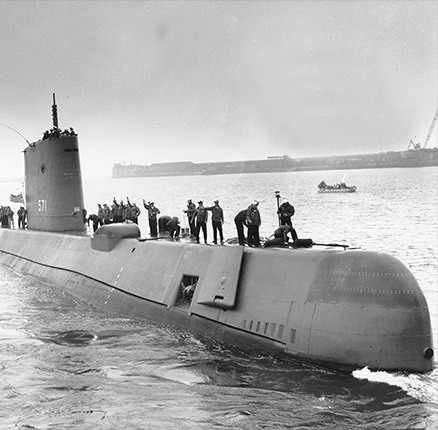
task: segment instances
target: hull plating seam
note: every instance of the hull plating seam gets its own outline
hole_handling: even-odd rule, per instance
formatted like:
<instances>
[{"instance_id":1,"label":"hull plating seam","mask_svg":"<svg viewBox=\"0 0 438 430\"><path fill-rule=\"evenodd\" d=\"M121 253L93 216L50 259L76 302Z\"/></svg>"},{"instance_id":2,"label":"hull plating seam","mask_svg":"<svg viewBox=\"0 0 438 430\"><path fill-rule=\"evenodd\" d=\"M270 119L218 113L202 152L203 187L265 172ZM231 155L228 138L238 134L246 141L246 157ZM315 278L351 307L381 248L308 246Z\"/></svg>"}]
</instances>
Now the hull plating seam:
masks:
<instances>
[{"instance_id":1,"label":"hull plating seam","mask_svg":"<svg viewBox=\"0 0 438 430\"><path fill-rule=\"evenodd\" d=\"M20 259L28 261L36 265L46 267L53 269L71 273L75 274L94 281L98 283L106 286L114 290L114 289L120 292L133 297L162 306L166 306L163 304L153 300L148 299L126 291L115 286L102 281L77 271L63 268L42 263L34 261L34 260L24 257L18 255L7 251L0 250L0 253L10 255Z\"/></svg>"},{"instance_id":2,"label":"hull plating seam","mask_svg":"<svg viewBox=\"0 0 438 430\"><path fill-rule=\"evenodd\" d=\"M126 291L122 289L79 272L51 265L40 263L28 258L23 257L13 253L4 251L0 251L0 254L6 254L29 262L36 265L50 268L51 269L58 270L78 275L91 280L100 284L106 286L112 290L116 290L123 294L127 295L140 300L158 305L166 309L167 305L159 302L148 299ZM201 315L193 311L191 314L197 317L211 322L218 325L252 336L277 344L279 347L284 348L286 344L280 340L249 330L235 326L231 326L220 321L206 317L205 315ZM176 309L181 312L186 312L175 306L169 309Z\"/></svg>"}]
</instances>

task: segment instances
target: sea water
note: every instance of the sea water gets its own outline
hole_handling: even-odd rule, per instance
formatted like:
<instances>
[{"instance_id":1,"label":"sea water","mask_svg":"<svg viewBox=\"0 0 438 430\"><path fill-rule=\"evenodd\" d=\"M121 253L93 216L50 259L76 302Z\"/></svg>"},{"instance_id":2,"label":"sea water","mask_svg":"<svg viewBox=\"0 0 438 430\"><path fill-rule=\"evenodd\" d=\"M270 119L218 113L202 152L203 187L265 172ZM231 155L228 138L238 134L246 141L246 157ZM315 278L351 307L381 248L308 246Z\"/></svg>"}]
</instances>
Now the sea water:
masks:
<instances>
[{"instance_id":1,"label":"sea water","mask_svg":"<svg viewBox=\"0 0 438 430\"><path fill-rule=\"evenodd\" d=\"M0 429L7 429L263 429L438 429L438 365L429 374L421 375L398 372L373 372L366 368L346 374L288 358L281 358L264 353L250 353L188 332L142 320L110 315L90 307L62 291L62 285L50 286L0 267ZM269 237L278 223L276 212L278 202L288 199L297 209L292 221L300 238L311 238L317 243L335 243L391 253L407 265L419 282L429 305L436 348L438 344L438 243L437 201L438 168L420 168L278 173L122 179L84 179L85 204L89 214L97 211L97 202L110 204L113 198L126 201L126 197L142 206L142 199L153 201L163 214L180 217L182 227L187 223L183 215L188 199L210 205L218 198L225 214L224 234L228 238L236 236L233 220L235 214L257 199L262 218L261 237ZM316 186L322 179L329 183L342 182L357 186L357 192L346 194L319 194ZM0 204L11 206L16 213L19 205L8 203L9 194L18 194L16 182L2 182L0 186ZM143 237L148 235L147 213L143 208L139 223ZM275 191L280 191L281 201L276 200ZM209 240L213 239L209 224Z\"/></svg>"}]
</instances>

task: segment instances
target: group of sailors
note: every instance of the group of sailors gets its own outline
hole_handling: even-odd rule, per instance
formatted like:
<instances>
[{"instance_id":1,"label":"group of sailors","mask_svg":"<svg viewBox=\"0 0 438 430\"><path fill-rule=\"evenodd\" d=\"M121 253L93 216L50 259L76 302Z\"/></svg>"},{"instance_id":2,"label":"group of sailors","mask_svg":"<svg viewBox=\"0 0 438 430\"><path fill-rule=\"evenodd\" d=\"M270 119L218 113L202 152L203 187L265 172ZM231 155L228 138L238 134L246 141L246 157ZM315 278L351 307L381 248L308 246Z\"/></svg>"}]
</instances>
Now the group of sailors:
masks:
<instances>
[{"instance_id":1,"label":"group of sailors","mask_svg":"<svg viewBox=\"0 0 438 430\"><path fill-rule=\"evenodd\" d=\"M14 212L10 206L0 206L0 218L1 228L15 228L14 221ZM18 228L23 229L26 227L26 219L27 213L26 209L22 205L17 212L18 224Z\"/></svg>"},{"instance_id":2,"label":"group of sailors","mask_svg":"<svg viewBox=\"0 0 438 430\"><path fill-rule=\"evenodd\" d=\"M187 215L191 237L199 243L200 241L200 233L203 233L204 242L207 243L207 231L208 211L212 211L212 217L214 244L218 244L218 238L222 244L224 240L222 225L224 221L223 211L219 204L217 199L211 207L204 207L203 201L199 201L197 207L190 198L187 205L187 209L182 211ZM84 216L89 226L92 221L93 231L96 231L99 226L104 224L130 222L138 223L138 218L142 212L136 203L131 203L127 196L125 205L123 201L117 202L116 198L113 198L113 203L110 208L106 203L102 205L98 203L98 209L97 214L93 214L87 217L85 212ZM147 201L143 199L143 206L146 210L148 215L149 231L151 237L154 238L167 233L173 239L179 239L181 232L181 227L179 217L165 215L159 216L161 212L153 201Z\"/></svg>"},{"instance_id":3,"label":"group of sailors","mask_svg":"<svg viewBox=\"0 0 438 430\"><path fill-rule=\"evenodd\" d=\"M259 228L261 224L261 217L258 209L259 201L254 200L248 207L237 214L234 219L237 231L239 244L243 245L247 244L252 247L259 247L261 243L259 232ZM289 243L289 233L294 242L298 237L296 231L293 227L291 219L295 212L295 208L289 201L285 200L278 208L277 213L279 221L279 226L274 232L273 237L265 241L263 247L282 246L287 246ZM245 226L247 229L247 236L245 239L244 230Z\"/></svg>"},{"instance_id":4,"label":"group of sailors","mask_svg":"<svg viewBox=\"0 0 438 430\"><path fill-rule=\"evenodd\" d=\"M207 225L209 217L211 211L211 223L213 231L213 244L224 243L223 225L224 221L224 212L218 200L214 200L213 205L206 207L201 199L196 205L190 198L183 212L187 218L189 227L187 232L196 243L200 243L200 236L202 232L203 240L207 245ZM87 212L84 208L84 219L88 226L92 227L94 232L102 225L117 223L131 222L137 224L141 211L137 203L132 203L127 196L125 204L123 200L117 201L114 196L111 206L106 203L97 205L97 213L87 216ZM261 219L258 200L254 200L248 207L235 214L234 221L237 233L238 243L243 246L260 247L261 243L259 231ZM143 199L143 207L147 210L150 236L154 238L167 233L173 239L179 239L181 232L180 219L176 216L160 215L161 211L156 207L154 202ZM279 227L274 231L273 236L264 241L263 247L288 245L290 233L292 240L297 240L297 234L292 225L291 218L295 212L295 208L286 200L278 208L277 213L279 221ZM9 206L0 206L1 228L14 228L14 213ZM18 221L18 228L26 228L27 210L21 205L17 213Z\"/></svg>"},{"instance_id":5,"label":"group of sailors","mask_svg":"<svg viewBox=\"0 0 438 430\"><path fill-rule=\"evenodd\" d=\"M218 245L218 238L223 245L224 239L223 231L224 215L223 210L219 204L219 200L214 200L213 205L211 206L205 206L202 200L198 201L197 207L190 198L187 203L187 208L183 211L187 217L189 225L191 237L198 243L200 243L200 233L202 232L204 243L207 243L207 231L208 213L210 210L211 215L213 234L213 243Z\"/></svg>"},{"instance_id":6,"label":"group of sailors","mask_svg":"<svg viewBox=\"0 0 438 430\"><path fill-rule=\"evenodd\" d=\"M199 200L196 205L190 198L183 212L187 218L189 228L184 233L199 244L202 236L204 243L208 244L208 229L209 211L211 215L211 224L213 232L213 244L224 244L223 226L224 222L224 212L217 199L209 206L205 206L203 201ZM258 207L260 202L255 199L248 207L240 211L234 218L239 244L254 247L261 247L260 235L261 215ZM97 215L90 215L88 221L93 221L93 228L94 232L101 225L128 221L138 224L138 218L141 212L140 208L127 197L126 204L119 202L114 198L111 208L106 204L102 205L98 204L98 210ZM171 239L179 239L181 232L180 220L178 216L160 215L161 211L154 202L143 199L143 206L147 211L149 227L149 233L152 238L168 234ZM296 209L286 199L278 208L277 213L279 221L279 226L274 232L273 237L265 241L263 246L267 247L274 246L283 246L288 244L290 233L292 240L297 240L297 234L292 225L291 218L294 214ZM245 236L245 228L247 231Z\"/></svg>"},{"instance_id":7,"label":"group of sailors","mask_svg":"<svg viewBox=\"0 0 438 430\"><path fill-rule=\"evenodd\" d=\"M106 203L97 205L98 209L96 214L92 214L87 217L85 209L84 218L89 226L91 221L94 232L99 226L114 223L132 222L138 225L138 218L141 213L140 209L136 203L131 203L127 196L125 204L121 199L119 203L114 196L111 206Z\"/></svg>"},{"instance_id":8,"label":"group of sailors","mask_svg":"<svg viewBox=\"0 0 438 430\"><path fill-rule=\"evenodd\" d=\"M62 130L58 127L54 127L54 128L45 131L43 134L42 140L51 139L62 137L73 136L77 136L72 127L68 129Z\"/></svg>"}]
</instances>

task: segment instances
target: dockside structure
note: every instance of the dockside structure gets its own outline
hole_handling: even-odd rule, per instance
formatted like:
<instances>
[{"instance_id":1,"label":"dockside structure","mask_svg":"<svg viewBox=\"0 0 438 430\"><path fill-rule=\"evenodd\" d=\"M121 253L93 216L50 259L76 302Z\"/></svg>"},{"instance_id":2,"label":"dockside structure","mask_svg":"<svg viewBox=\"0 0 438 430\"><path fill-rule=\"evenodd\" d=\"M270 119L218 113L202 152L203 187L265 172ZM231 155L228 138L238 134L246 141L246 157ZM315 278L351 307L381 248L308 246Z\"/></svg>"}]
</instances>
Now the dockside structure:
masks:
<instances>
[{"instance_id":1,"label":"dockside structure","mask_svg":"<svg viewBox=\"0 0 438 430\"><path fill-rule=\"evenodd\" d=\"M286 155L281 156L269 157L267 159L238 161L201 163L194 163L190 161L159 163L148 165L124 164L120 163L114 164L112 171L112 178L118 178L160 176L203 175L226 174L236 174L270 172L333 170L408 167L438 166L438 148L425 148L414 150L381 152L383 153L299 158L292 158Z\"/></svg>"}]
</instances>

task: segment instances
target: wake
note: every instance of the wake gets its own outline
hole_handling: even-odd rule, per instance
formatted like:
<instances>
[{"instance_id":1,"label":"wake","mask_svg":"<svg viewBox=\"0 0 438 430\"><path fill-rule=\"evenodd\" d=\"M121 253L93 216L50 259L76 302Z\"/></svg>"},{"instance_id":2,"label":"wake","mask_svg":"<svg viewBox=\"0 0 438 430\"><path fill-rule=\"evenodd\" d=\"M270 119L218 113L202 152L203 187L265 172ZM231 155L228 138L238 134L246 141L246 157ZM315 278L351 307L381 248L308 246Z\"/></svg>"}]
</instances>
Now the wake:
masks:
<instances>
[{"instance_id":1,"label":"wake","mask_svg":"<svg viewBox=\"0 0 438 430\"><path fill-rule=\"evenodd\" d=\"M371 371L366 367L352 372L353 377L360 379L365 379L374 382L386 383L387 384L399 387L412 397L422 402L430 402L438 404L438 368L435 366L434 370L430 373L421 375L413 374L390 373L383 371Z\"/></svg>"}]
</instances>

